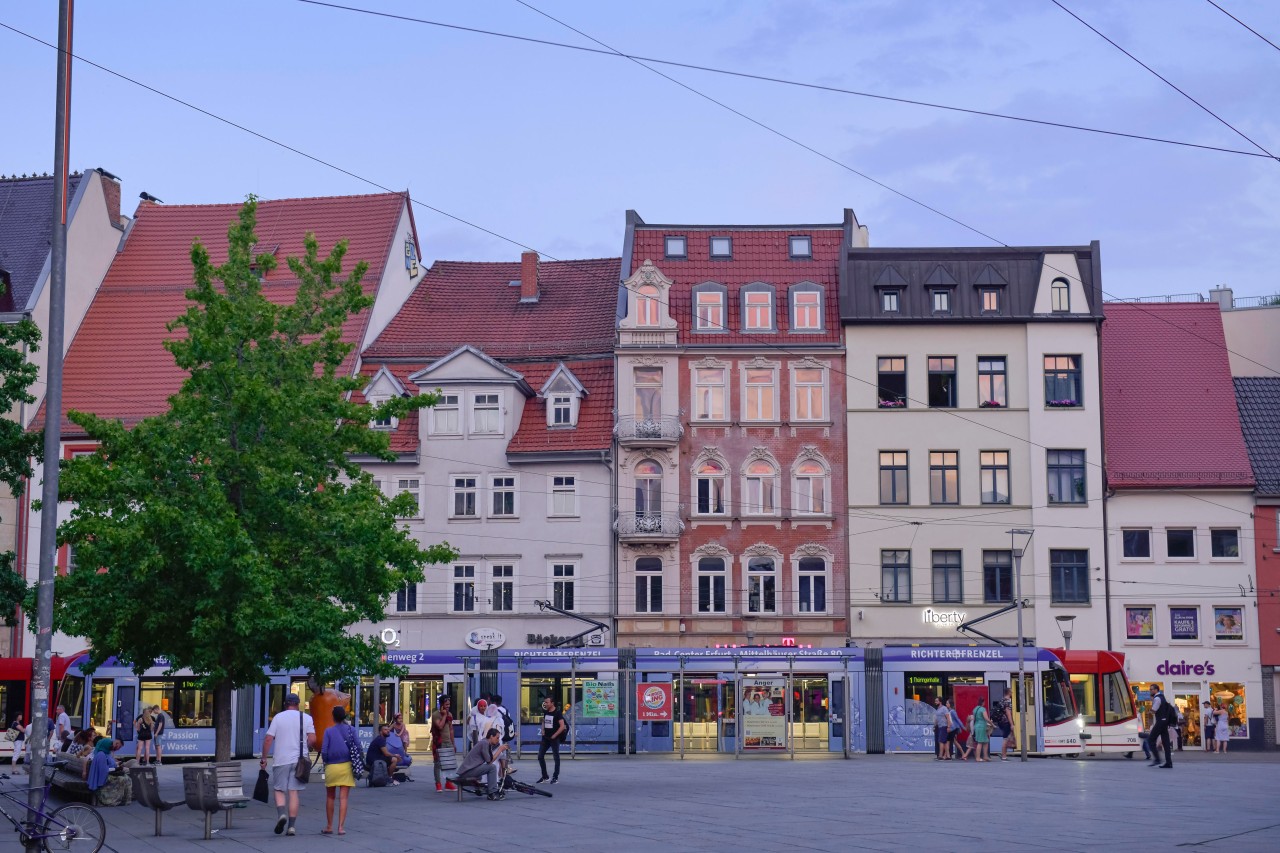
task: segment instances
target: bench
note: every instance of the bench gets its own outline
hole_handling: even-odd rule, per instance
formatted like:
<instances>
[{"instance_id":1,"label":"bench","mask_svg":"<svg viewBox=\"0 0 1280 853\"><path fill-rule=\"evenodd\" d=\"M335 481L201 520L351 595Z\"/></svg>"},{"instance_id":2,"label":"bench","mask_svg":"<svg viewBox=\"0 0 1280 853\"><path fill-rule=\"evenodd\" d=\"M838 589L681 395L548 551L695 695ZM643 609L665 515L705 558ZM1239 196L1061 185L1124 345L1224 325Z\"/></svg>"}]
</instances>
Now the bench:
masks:
<instances>
[{"instance_id":1,"label":"bench","mask_svg":"<svg viewBox=\"0 0 1280 853\"><path fill-rule=\"evenodd\" d=\"M169 802L162 799L159 792L157 772L154 767L135 767L129 769L133 796L134 800L146 808L153 809L155 816L155 836L162 836L162 816L164 812L182 804L183 801Z\"/></svg>"},{"instance_id":2,"label":"bench","mask_svg":"<svg viewBox=\"0 0 1280 853\"><path fill-rule=\"evenodd\" d=\"M119 775L110 775L105 785L96 792L90 791L85 776L85 764L92 759L85 757L76 757L58 754L57 758L60 763L56 768L51 765L46 767L46 774L52 785L70 799L86 802L102 807L126 805L132 800L132 791L129 781Z\"/></svg>"},{"instance_id":3,"label":"bench","mask_svg":"<svg viewBox=\"0 0 1280 853\"><path fill-rule=\"evenodd\" d=\"M232 826L231 809L244 807L250 798L243 793L243 780L240 762L233 761L183 767L184 799L190 809L204 813L204 840L210 840L212 836L212 817L214 813L221 811L226 813L225 828L229 830Z\"/></svg>"}]
</instances>

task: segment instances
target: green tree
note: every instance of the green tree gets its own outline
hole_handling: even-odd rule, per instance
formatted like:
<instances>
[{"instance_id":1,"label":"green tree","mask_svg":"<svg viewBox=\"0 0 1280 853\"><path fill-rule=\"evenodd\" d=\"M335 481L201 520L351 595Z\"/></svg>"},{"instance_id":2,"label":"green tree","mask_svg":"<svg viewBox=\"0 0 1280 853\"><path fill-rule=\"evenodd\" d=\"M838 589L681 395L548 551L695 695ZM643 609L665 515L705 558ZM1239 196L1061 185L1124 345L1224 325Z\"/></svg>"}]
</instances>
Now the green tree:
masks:
<instances>
[{"instance_id":1,"label":"green tree","mask_svg":"<svg viewBox=\"0 0 1280 853\"><path fill-rule=\"evenodd\" d=\"M24 484L32 475L32 461L43 457L43 433L27 432L16 415L15 406L37 402L29 389L38 377L38 368L28 360L29 353L38 351L41 336L38 326L28 317L23 317L15 323L0 322L0 481L6 485L15 498L20 498L24 492ZM18 608L24 601L27 589L21 567L15 567L15 552L0 552L0 617L7 626L16 625ZM4 293L4 284L0 280L0 293ZM7 523L12 526L16 519L8 519Z\"/></svg>"},{"instance_id":2,"label":"green tree","mask_svg":"<svg viewBox=\"0 0 1280 853\"><path fill-rule=\"evenodd\" d=\"M55 624L61 630L90 640L92 666L115 654L140 672L162 656L173 670L189 667L214 693L217 760L230 758L232 689L264 682L263 668L308 668L320 681L362 673L393 674L374 639L347 631L360 620L380 621L393 591L422 579L425 565L453 559L447 544L423 549L396 519L410 514L408 494L388 501L353 458L393 459L387 435L367 427L372 417L398 416L436 401L430 394L370 407L350 400L362 381L338 373L353 348L341 338L344 323L373 302L360 288L364 262L343 278L344 240L322 259L313 234L305 237L305 257L286 261L299 285L292 304L276 304L264 293L260 278L275 267L271 256L253 256L256 201L251 197L230 229L228 260L216 267L198 240L190 253L195 273L188 311L168 325L178 335L164 344L188 376L166 411L127 429L118 422L77 411L68 416L99 444L99 452L63 464L60 497L76 505L59 532L60 541L76 544L78 571L57 581Z\"/></svg>"}]
</instances>

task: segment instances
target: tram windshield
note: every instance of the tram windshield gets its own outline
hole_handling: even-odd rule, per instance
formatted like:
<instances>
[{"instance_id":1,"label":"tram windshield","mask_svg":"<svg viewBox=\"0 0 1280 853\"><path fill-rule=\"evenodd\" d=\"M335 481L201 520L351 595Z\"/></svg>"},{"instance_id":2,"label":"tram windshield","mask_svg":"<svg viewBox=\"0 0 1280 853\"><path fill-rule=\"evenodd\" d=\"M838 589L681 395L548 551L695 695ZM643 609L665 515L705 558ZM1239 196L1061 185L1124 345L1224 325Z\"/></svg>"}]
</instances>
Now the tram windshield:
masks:
<instances>
[{"instance_id":1,"label":"tram windshield","mask_svg":"<svg viewBox=\"0 0 1280 853\"><path fill-rule=\"evenodd\" d=\"M1076 715L1075 703L1066 671L1061 666L1055 664L1042 673L1043 711L1043 725L1062 724Z\"/></svg>"},{"instance_id":2,"label":"tram windshield","mask_svg":"<svg viewBox=\"0 0 1280 853\"><path fill-rule=\"evenodd\" d=\"M68 674L62 682L56 705L63 705L68 713L72 727L76 729L83 728L83 719L85 680L83 676L75 676Z\"/></svg>"}]
</instances>

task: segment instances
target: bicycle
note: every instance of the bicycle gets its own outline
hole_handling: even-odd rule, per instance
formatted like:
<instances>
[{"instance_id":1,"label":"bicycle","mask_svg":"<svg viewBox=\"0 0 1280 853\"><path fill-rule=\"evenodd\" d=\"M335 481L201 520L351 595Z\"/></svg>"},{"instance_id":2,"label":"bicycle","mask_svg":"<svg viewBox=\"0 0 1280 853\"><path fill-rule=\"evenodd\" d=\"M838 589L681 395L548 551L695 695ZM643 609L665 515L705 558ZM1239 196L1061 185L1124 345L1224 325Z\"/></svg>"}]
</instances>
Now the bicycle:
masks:
<instances>
[{"instance_id":1,"label":"bicycle","mask_svg":"<svg viewBox=\"0 0 1280 853\"><path fill-rule=\"evenodd\" d=\"M505 799L507 792L512 790L529 795L538 795L549 798L554 797L551 792L537 787L529 783L518 781L514 778L515 769L508 766L506 771L501 775L498 790L492 795L488 794L485 779L476 777L454 780L456 784L464 790L478 796L486 797L491 800L498 800Z\"/></svg>"},{"instance_id":2,"label":"bicycle","mask_svg":"<svg viewBox=\"0 0 1280 853\"><path fill-rule=\"evenodd\" d=\"M39 841L45 851L77 850L86 853L98 853L104 845L106 828L102 817L92 806L78 803L69 803L47 812L46 808L54 776L67 762L63 760L49 765L50 773L45 785L39 806L33 809L25 799L30 789L12 789L0 791L0 798L21 806L27 819L19 820L10 815L0 801L0 814L11 823L24 847L31 840Z\"/></svg>"}]
</instances>

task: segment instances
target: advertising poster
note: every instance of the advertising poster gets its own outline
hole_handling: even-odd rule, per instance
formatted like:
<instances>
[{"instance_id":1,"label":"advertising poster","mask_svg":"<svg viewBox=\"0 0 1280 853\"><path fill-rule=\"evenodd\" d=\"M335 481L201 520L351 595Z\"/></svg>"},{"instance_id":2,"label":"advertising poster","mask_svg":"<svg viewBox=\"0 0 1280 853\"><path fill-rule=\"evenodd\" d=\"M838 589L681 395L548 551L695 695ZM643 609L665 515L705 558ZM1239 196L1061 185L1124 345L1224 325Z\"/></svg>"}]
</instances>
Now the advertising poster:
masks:
<instances>
[{"instance_id":1,"label":"advertising poster","mask_svg":"<svg viewBox=\"0 0 1280 853\"><path fill-rule=\"evenodd\" d=\"M672 685L668 683L637 683L637 719L641 721L670 721L672 717Z\"/></svg>"},{"instance_id":2,"label":"advertising poster","mask_svg":"<svg viewBox=\"0 0 1280 853\"><path fill-rule=\"evenodd\" d=\"M618 717L618 685L616 681L586 680L583 686L583 716L588 717L600 718L609 717Z\"/></svg>"},{"instance_id":3,"label":"advertising poster","mask_svg":"<svg viewBox=\"0 0 1280 853\"><path fill-rule=\"evenodd\" d=\"M782 677L747 677L742 680L742 710L740 716L743 735L743 749L754 750L783 749L787 748L787 731L785 711L785 691L786 679Z\"/></svg>"},{"instance_id":4,"label":"advertising poster","mask_svg":"<svg viewBox=\"0 0 1280 853\"><path fill-rule=\"evenodd\" d=\"M1169 607L1171 626L1170 638L1174 640L1199 640L1198 618L1199 614L1199 608L1189 608Z\"/></svg>"},{"instance_id":5,"label":"advertising poster","mask_svg":"<svg viewBox=\"0 0 1280 853\"><path fill-rule=\"evenodd\" d=\"M1243 609L1238 607L1214 607L1215 638L1220 641L1244 640L1244 628Z\"/></svg>"},{"instance_id":6,"label":"advertising poster","mask_svg":"<svg viewBox=\"0 0 1280 853\"><path fill-rule=\"evenodd\" d=\"M1126 607L1126 634L1128 640L1154 640L1154 611L1152 607Z\"/></svg>"}]
</instances>

